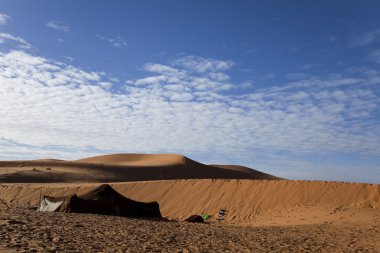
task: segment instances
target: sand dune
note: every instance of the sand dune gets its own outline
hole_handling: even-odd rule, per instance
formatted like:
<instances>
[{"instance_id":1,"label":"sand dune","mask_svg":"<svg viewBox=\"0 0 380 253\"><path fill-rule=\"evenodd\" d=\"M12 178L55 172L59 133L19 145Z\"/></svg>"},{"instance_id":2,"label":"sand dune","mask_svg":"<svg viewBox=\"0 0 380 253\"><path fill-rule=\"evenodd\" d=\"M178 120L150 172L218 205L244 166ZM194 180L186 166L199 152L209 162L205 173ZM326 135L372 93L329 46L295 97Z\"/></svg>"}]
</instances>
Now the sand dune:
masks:
<instances>
[{"instance_id":1,"label":"sand dune","mask_svg":"<svg viewBox=\"0 0 380 253\"><path fill-rule=\"evenodd\" d=\"M271 180L280 178L242 166L234 165L205 165L180 155L162 155L118 154L92 157L73 161L48 159L29 161L0 161L0 245L4 240L3 246L39 251L49 245L50 249L61 250L67 246L84 251L97 251L112 252L125 248L134 249L138 252L151 248L183 249L184 245L191 251L199 252L218 249L253 252L266 251L282 252L313 251L318 252L322 250L352 252L359 251L380 252L380 185L373 184L311 181ZM160 206L161 214L169 219L181 221L193 214L212 214L209 227L172 222L158 223L151 221L137 221L113 217L74 214L38 213L34 209L43 195L58 196L65 196L73 194L83 194L93 189L103 182L109 182L119 192L129 198L144 202L157 201ZM220 207L228 210L225 220L221 222L215 221ZM170 234L172 239L163 242L157 234L164 236ZM61 227L46 226L46 219L53 224L65 224ZM134 243L120 245L122 241Z\"/></svg>"},{"instance_id":2,"label":"sand dune","mask_svg":"<svg viewBox=\"0 0 380 253\"><path fill-rule=\"evenodd\" d=\"M265 173L260 171L254 170L248 167L237 165L217 165L213 164L209 166L211 166L226 169L232 171L237 171L245 173L254 173L256 177L255 179L276 180L281 179L281 178Z\"/></svg>"},{"instance_id":3,"label":"sand dune","mask_svg":"<svg viewBox=\"0 0 380 253\"><path fill-rule=\"evenodd\" d=\"M277 180L273 181L241 180L203 180L172 180L120 183L112 184L118 191L128 197L141 201L158 201L163 215L170 218L182 220L192 214L210 213L215 216L220 208L226 207L229 211L225 221L230 223L243 224L267 225L302 224L339 221L347 219L354 220L372 219L371 213L377 213L380 219L380 185L330 182ZM44 184L32 185L17 184L11 185L7 184L1 186L2 200L8 203L36 206L41 195L63 196L75 193L82 194L94 188L98 184Z\"/></svg>"},{"instance_id":4,"label":"sand dune","mask_svg":"<svg viewBox=\"0 0 380 253\"><path fill-rule=\"evenodd\" d=\"M101 164L119 165L140 166L170 166L183 165L194 162L194 161L184 156L176 154L113 154L111 155L104 155L92 157L76 160L76 162L86 163Z\"/></svg>"},{"instance_id":5,"label":"sand dune","mask_svg":"<svg viewBox=\"0 0 380 253\"><path fill-rule=\"evenodd\" d=\"M238 169L234 167L221 165L215 166L211 166L200 163L183 156L174 154L117 154L92 157L73 161L67 161L50 159L21 161L0 161L0 181L7 183L38 183L61 182L120 182L137 181L160 180L185 179L264 179L271 180L280 178L248 168Z\"/></svg>"}]
</instances>

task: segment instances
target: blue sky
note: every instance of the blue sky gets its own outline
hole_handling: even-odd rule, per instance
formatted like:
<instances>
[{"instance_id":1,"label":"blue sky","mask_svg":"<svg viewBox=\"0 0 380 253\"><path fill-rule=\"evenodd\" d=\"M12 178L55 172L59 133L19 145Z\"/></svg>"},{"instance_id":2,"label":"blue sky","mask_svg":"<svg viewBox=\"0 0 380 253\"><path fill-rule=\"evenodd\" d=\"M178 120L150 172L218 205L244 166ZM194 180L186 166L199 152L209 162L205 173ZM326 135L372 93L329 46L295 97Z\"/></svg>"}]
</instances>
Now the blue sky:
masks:
<instances>
[{"instance_id":1,"label":"blue sky","mask_svg":"<svg viewBox=\"0 0 380 253\"><path fill-rule=\"evenodd\" d=\"M290 179L306 179L367 182L380 183L380 16L380 2L336 1L90 1L18 1L2 0L0 4L0 159L32 159L49 157L71 159L106 153L180 153L204 163L241 164Z\"/></svg>"}]
</instances>

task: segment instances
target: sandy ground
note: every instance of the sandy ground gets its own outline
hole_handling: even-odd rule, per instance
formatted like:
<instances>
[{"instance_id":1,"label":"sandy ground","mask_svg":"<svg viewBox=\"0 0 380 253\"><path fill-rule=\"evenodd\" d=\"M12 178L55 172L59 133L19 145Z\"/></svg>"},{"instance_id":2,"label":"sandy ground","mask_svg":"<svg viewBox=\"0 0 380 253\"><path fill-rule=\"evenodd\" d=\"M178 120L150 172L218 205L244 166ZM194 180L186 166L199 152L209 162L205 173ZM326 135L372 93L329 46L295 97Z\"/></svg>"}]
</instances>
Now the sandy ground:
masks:
<instances>
[{"instance_id":1,"label":"sandy ground","mask_svg":"<svg viewBox=\"0 0 380 253\"><path fill-rule=\"evenodd\" d=\"M210 224L195 224L180 222L145 220L88 214L49 213L17 208L7 208L2 205L0 216L0 244L5 248L19 252L380 252L380 227L378 221L372 224L342 223L331 224L327 223L310 225L286 226L234 226L222 223L214 222Z\"/></svg>"}]
</instances>

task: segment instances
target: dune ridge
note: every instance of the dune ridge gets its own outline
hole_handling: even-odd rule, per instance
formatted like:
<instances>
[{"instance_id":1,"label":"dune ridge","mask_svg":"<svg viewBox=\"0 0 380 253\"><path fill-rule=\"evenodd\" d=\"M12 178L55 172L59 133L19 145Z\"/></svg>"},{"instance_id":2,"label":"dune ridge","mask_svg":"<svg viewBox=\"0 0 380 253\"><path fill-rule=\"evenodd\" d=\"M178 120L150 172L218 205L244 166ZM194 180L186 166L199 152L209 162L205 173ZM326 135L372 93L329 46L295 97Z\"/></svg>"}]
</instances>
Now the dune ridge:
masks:
<instances>
[{"instance_id":1,"label":"dune ridge","mask_svg":"<svg viewBox=\"0 0 380 253\"><path fill-rule=\"evenodd\" d=\"M115 154L113 155L105 155L86 158L74 161L69 161L50 159L31 160L19 161L0 161L0 181L7 183L26 183L77 182L120 182L139 181L158 180L191 179L257 179L276 180L280 178L245 167L238 168L224 165L209 166L190 159L184 156L175 154Z\"/></svg>"},{"instance_id":2,"label":"dune ridge","mask_svg":"<svg viewBox=\"0 0 380 253\"><path fill-rule=\"evenodd\" d=\"M84 163L101 164L119 165L142 166L165 166L182 165L188 163L194 162L194 161L182 155L176 154L134 154L131 153L127 154L115 154L95 156L82 159L76 160L76 162Z\"/></svg>"},{"instance_id":3,"label":"dune ridge","mask_svg":"<svg viewBox=\"0 0 380 253\"><path fill-rule=\"evenodd\" d=\"M216 167L229 170L232 171L237 171L245 173L252 173L253 170L255 174L257 178L257 179L276 180L283 179L263 172L252 169L248 167L237 165L225 165L211 164L210 166Z\"/></svg>"}]
</instances>

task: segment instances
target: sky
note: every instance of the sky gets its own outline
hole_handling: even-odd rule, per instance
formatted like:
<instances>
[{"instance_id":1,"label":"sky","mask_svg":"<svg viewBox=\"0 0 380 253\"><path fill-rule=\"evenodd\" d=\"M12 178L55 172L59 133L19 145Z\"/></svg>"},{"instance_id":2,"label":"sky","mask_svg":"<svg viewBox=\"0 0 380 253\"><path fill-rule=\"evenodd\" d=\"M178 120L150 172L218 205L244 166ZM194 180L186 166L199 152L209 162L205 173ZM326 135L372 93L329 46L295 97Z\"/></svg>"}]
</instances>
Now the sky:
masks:
<instances>
[{"instance_id":1,"label":"sky","mask_svg":"<svg viewBox=\"0 0 380 253\"><path fill-rule=\"evenodd\" d=\"M380 1L251 1L177 0L140 1L0 0L0 160L54 158L71 160L100 154L123 153L178 153L204 163L239 164L289 179L323 180L380 183L380 14Z\"/></svg>"}]
</instances>

